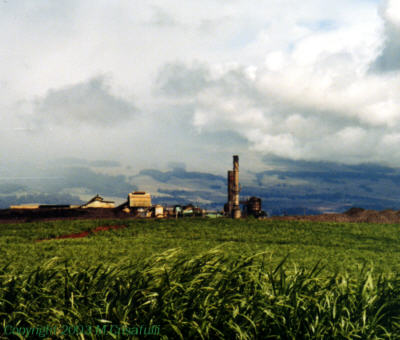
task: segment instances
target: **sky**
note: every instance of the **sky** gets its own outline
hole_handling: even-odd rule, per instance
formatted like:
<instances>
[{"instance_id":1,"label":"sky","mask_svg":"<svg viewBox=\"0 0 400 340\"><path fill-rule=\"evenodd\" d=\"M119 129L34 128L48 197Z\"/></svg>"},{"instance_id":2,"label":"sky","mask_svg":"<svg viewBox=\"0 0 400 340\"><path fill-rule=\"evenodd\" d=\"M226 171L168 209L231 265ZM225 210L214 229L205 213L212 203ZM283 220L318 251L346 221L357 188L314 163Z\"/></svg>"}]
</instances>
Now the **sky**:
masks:
<instances>
[{"instance_id":1,"label":"sky","mask_svg":"<svg viewBox=\"0 0 400 340\"><path fill-rule=\"evenodd\" d=\"M159 0L140 1L132 0L99 1L3 0L0 4L0 194L31 193L46 194L50 188L83 198L82 191L90 195L97 190L85 188L81 179L74 183L73 178L97 176L100 181L158 190L161 186L147 184L155 176L143 175L147 169L172 173L177 169L223 176L231 166L233 154L239 154L244 181L261 184L255 173L267 173L273 183L280 182L270 173L307 163L314 172L316 165L331 164L326 173L334 172L338 164L351 168L365 163L397 170L400 159L400 3L396 0L311 0L302 2L293 0L211 0L197 1ZM312 184L312 179L292 176L289 185ZM98 185L106 194L119 198L121 190L106 189ZM173 189L182 189L183 184L175 183Z\"/></svg>"}]
</instances>

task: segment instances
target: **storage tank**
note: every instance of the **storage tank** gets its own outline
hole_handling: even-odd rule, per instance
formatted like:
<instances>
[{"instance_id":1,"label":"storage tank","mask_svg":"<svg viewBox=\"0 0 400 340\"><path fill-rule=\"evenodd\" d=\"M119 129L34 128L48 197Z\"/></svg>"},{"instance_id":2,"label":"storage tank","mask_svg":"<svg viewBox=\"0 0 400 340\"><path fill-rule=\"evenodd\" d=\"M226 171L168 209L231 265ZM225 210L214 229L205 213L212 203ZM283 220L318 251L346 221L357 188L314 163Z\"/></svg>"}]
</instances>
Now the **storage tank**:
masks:
<instances>
[{"instance_id":1,"label":"storage tank","mask_svg":"<svg viewBox=\"0 0 400 340\"><path fill-rule=\"evenodd\" d=\"M250 197L250 198L247 203L247 209L248 215L256 216L256 217L260 215L261 213L262 206L262 202L260 198L256 197Z\"/></svg>"}]
</instances>

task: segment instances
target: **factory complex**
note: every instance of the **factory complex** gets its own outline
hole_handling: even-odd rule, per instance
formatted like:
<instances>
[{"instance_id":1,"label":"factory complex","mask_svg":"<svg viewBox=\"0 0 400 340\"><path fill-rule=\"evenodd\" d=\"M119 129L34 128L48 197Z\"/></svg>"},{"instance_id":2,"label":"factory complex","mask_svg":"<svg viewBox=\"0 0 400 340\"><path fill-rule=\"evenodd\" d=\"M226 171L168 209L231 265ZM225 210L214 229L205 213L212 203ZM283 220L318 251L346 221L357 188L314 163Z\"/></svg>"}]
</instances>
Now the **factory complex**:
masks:
<instances>
[{"instance_id":1,"label":"factory complex","mask_svg":"<svg viewBox=\"0 0 400 340\"><path fill-rule=\"evenodd\" d=\"M175 218L187 216L219 217L224 216L236 219L249 216L260 217L267 215L262 210L262 203L260 198L252 197L243 201L239 199L240 188L239 179L239 156L233 155L233 169L228 171L227 176L227 201L222 211L208 211L190 203L183 205L165 206L158 204L152 204L151 194L143 191L135 191L128 194L127 201L116 207L115 202L106 200L98 194L87 202L81 205L57 205L45 204L47 205L32 204L14 205L10 206L10 210L15 211L31 210L29 211L39 210L44 211L65 209L70 210L107 210L111 210L119 215L123 215L144 218Z\"/></svg>"}]
</instances>

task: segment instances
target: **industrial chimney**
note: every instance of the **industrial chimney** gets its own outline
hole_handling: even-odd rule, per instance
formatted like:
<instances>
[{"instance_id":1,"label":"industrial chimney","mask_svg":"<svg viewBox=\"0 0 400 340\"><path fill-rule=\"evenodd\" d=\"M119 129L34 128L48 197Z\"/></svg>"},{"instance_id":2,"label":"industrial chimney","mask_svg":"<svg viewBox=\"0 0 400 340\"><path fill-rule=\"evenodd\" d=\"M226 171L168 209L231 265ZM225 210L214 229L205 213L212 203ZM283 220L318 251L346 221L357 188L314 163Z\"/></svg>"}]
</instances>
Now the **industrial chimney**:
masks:
<instances>
[{"instance_id":1,"label":"industrial chimney","mask_svg":"<svg viewBox=\"0 0 400 340\"><path fill-rule=\"evenodd\" d=\"M228 202L227 207L228 213L232 218L237 219L241 217L241 214L239 202L239 158L237 155L233 155L233 170L228 172Z\"/></svg>"}]
</instances>

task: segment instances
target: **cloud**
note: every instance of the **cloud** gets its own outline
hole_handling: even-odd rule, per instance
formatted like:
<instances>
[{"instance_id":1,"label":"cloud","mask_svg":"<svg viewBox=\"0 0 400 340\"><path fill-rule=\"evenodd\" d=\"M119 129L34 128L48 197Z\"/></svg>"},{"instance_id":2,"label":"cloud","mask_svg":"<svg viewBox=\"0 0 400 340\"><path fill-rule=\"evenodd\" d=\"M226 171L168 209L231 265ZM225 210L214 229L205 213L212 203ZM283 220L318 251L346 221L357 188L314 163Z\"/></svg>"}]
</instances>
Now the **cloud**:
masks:
<instances>
[{"instance_id":1,"label":"cloud","mask_svg":"<svg viewBox=\"0 0 400 340\"><path fill-rule=\"evenodd\" d=\"M190 180L195 181L199 181L203 182L205 186L215 185L216 182L225 183L226 179L224 177L212 174L211 173L195 172L186 171L185 168L176 167L172 170L163 172L155 169L145 169L140 171L138 175L141 176L145 175L150 177L161 183L174 183L174 181Z\"/></svg>"},{"instance_id":2,"label":"cloud","mask_svg":"<svg viewBox=\"0 0 400 340\"><path fill-rule=\"evenodd\" d=\"M84 82L58 89L49 91L46 96L37 102L35 110L38 118L41 122L49 121L55 124L66 124L74 126L86 125L93 126L106 126L115 125L130 120L138 110L132 104L111 94L104 77L97 77Z\"/></svg>"},{"instance_id":3,"label":"cloud","mask_svg":"<svg viewBox=\"0 0 400 340\"><path fill-rule=\"evenodd\" d=\"M49 176L53 176L56 174L62 178L56 182L52 182L48 184L46 189L51 192L55 192L67 189L76 188L86 191L87 194L97 194L120 197L126 197L129 192L137 189L136 185L129 183L124 175L110 175L96 172L87 167L68 167L64 168L53 168L46 171Z\"/></svg>"},{"instance_id":4,"label":"cloud","mask_svg":"<svg viewBox=\"0 0 400 340\"><path fill-rule=\"evenodd\" d=\"M9 194L17 192L23 192L27 190L27 187L23 185L15 183L5 182L7 183L0 183L0 195Z\"/></svg>"},{"instance_id":5,"label":"cloud","mask_svg":"<svg viewBox=\"0 0 400 340\"><path fill-rule=\"evenodd\" d=\"M371 66L371 71L378 72L387 72L400 70L400 17L399 15L400 11L399 1L395 0L386 0L382 8L381 13L382 18L384 21L384 36L385 38L381 52L377 58Z\"/></svg>"},{"instance_id":6,"label":"cloud","mask_svg":"<svg viewBox=\"0 0 400 340\"><path fill-rule=\"evenodd\" d=\"M186 164L183 162L168 162L168 167L175 171L176 170L186 170Z\"/></svg>"},{"instance_id":7,"label":"cloud","mask_svg":"<svg viewBox=\"0 0 400 340\"><path fill-rule=\"evenodd\" d=\"M53 166L62 166L66 167L83 166L89 167L87 166L96 167L103 167L107 168L114 167L120 167L122 166L120 162L111 160L90 160L73 157L65 158L60 158L53 160Z\"/></svg>"},{"instance_id":8,"label":"cloud","mask_svg":"<svg viewBox=\"0 0 400 340\"><path fill-rule=\"evenodd\" d=\"M189 68L182 63L176 62L178 63L166 63L160 70L157 77L157 89L162 93L168 95L175 95L179 96L196 94L208 84L209 73L207 67L203 65L194 65L193 67Z\"/></svg>"},{"instance_id":9,"label":"cloud","mask_svg":"<svg viewBox=\"0 0 400 340\"><path fill-rule=\"evenodd\" d=\"M299 179L309 183L317 184L322 182L327 183L348 184L349 181L354 182L361 182L364 180L375 183L383 179L388 179L397 185L400 181L400 169L373 163L369 163L353 165L333 162L309 161L296 161L284 158L276 157L264 157L265 164L272 165L276 168L273 170L268 170L255 174L259 184L263 176L277 176L283 179Z\"/></svg>"},{"instance_id":10,"label":"cloud","mask_svg":"<svg viewBox=\"0 0 400 340\"><path fill-rule=\"evenodd\" d=\"M96 161L92 161L88 164L93 167L120 167L121 165L121 163L117 161L107 160L94 160Z\"/></svg>"},{"instance_id":11,"label":"cloud","mask_svg":"<svg viewBox=\"0 0 400 340\"><path fill-rule=\"evenodd\" d=\"M37 194L60 195L64 194L77 196L78 195L84 200L93 195L98 194L107 197L113 197L126 198L129 192L137 189L136 185L128 180L126 176L115 169L110 169L109 165L113 165L113 162L93 161L86 161L78 159L63 159L65 160L55 161L49 165L31 163L29 162L10 164L7 167L8 171L2 171L2 177L0 177L0 196L10 194L18 195L25 194ZM101 172L97 167L97 164L103 168Z\"/></svg>"},{"instance_id":12,"label":"cloud","mask_svg":"<svg viewBox=\"0 0 400 340\"><path fill-rule=\"evenodd\" d=\"M153 25L161 27L172 27L176 25L177 25L177 23L172 15L170 14L165 10L159 7L153 7L153 16L149 23L149 25Z\"/></svg>"},{"instance_id":13,"label":"cloud","mask_svg":"<svg viewBox=\"0 0 400 340\"><path fill-rule=\"evenodd\" d=\"M55 4L48 0L35 4L22 0L17 2L0 3L0 39L7 48L1 52L0 87L1 159L37 161L45 167L55 158L74 157L87 160L81 167L90 167L93 160L115 160L136 170L152 168L165 171L169 162L180 161L195 171L224 174L231 155L238 153L247 158L252 168L262 171L265 166L260 160L263 155L276 155L297 160L330 160L349 163L373 161L394 164L400 162L400 152L397 147L400 140L398 78L397 72L369 72L381 51L386 55L385 46L396 44L398 21L395 1L388 2L379 17L376 1L371 1L273 0L266 2L238 0L229 2L209 0L199 3L174 0L142 2L132 1L73 1ZM384 44L384 27L388 39Z\"/></svg>"},{"instance_id":14,"label":"cloud","mask_svg":"<svg viewBox=\"0 0 400 340\"><path fill-rule=\"evenodd\" d=\"M272 154L293 159L324 160L335 160L353 163L369 161L400 162L400 156L395 143L400 130L399 117L400 95L391 89L400 86L399 77L370 75L367 71L371 56L364 56L365 51L358 52L355 46L340 45L340 41L344 32L336 32L331 40L339 45L334 48L329 45L329 40L323 45L323 37L304 42L299 42L292 52L284 52L285 58L291 62L283 62L279 69L270 69L269 65L254 69L239 65L221 71L211 66L207 69L188 66L180 73L187 75L178 81L174 73L167 74L163 73L163 93L177 102L185 100L189 95L192 108L192 123L199 133L223 133L230 130L248 141L252 150L264 154ZM303 59L301 51L306 48L316 55ZM192 83L196 83L195 90L187 90ZM182 63L176 68L183 69ZM359 66L359 60L363 60L363 64ZM164 78L169 75L170 80Z\"/></svg>"}]
</instances>

